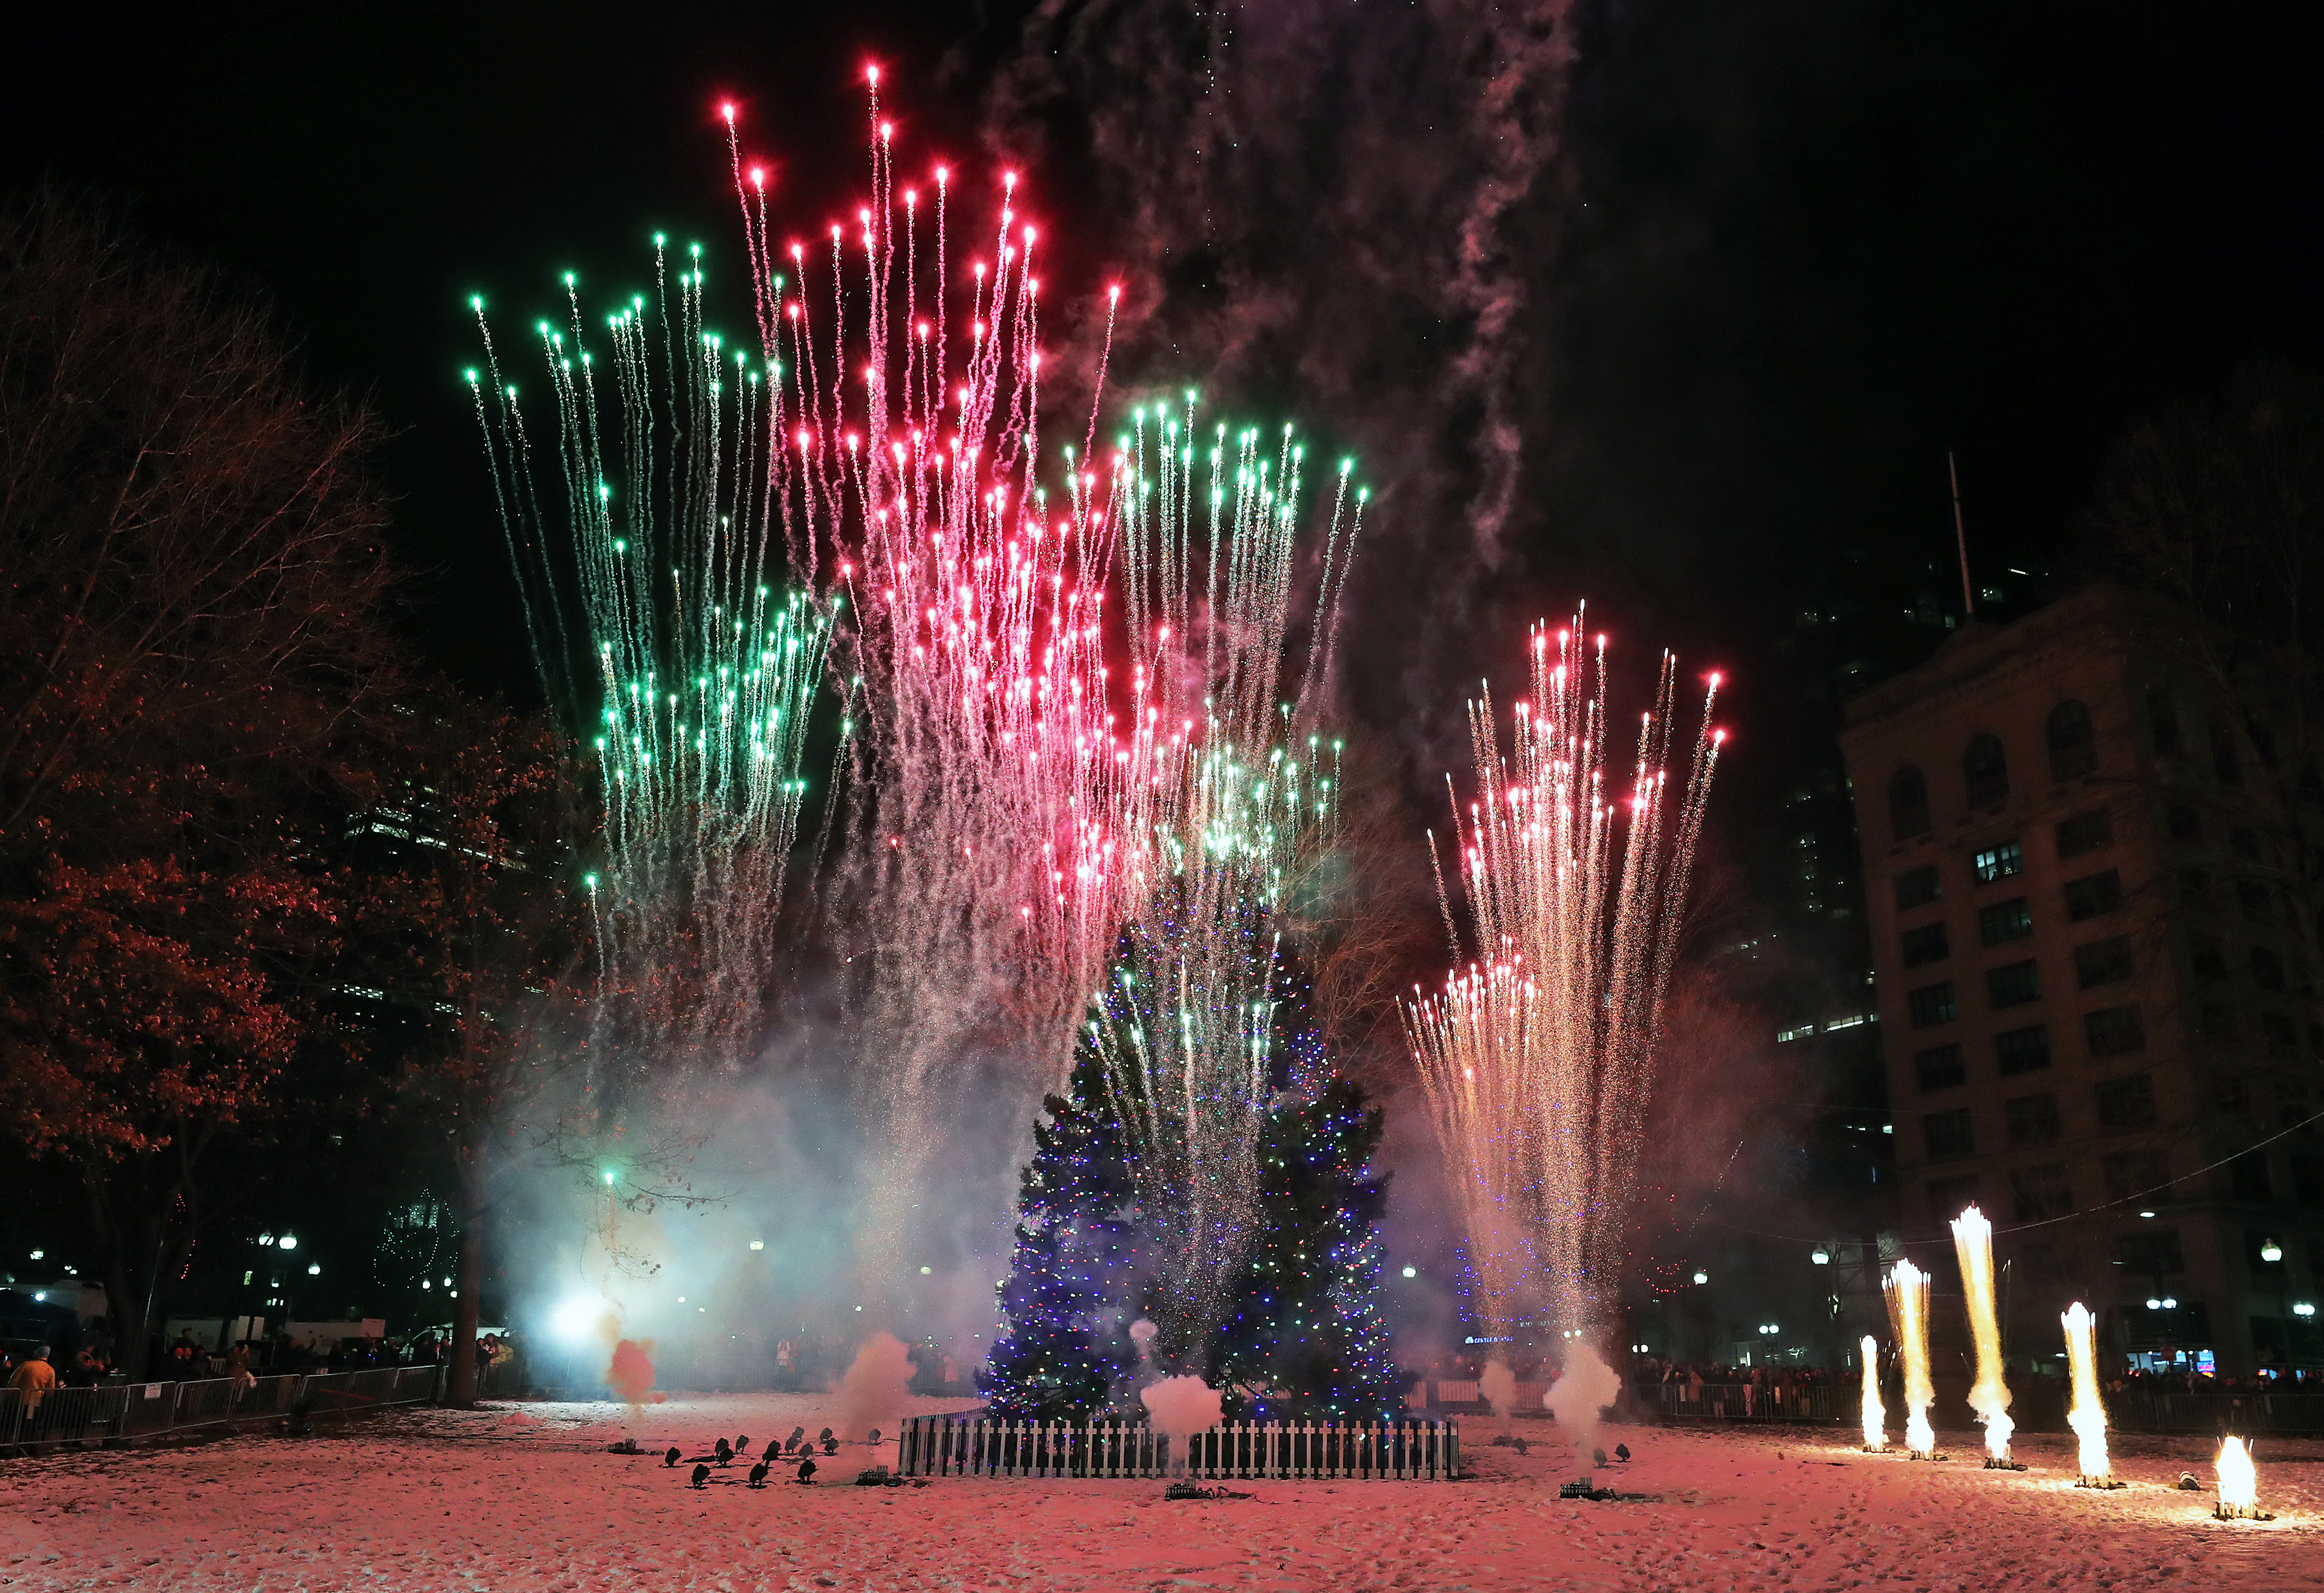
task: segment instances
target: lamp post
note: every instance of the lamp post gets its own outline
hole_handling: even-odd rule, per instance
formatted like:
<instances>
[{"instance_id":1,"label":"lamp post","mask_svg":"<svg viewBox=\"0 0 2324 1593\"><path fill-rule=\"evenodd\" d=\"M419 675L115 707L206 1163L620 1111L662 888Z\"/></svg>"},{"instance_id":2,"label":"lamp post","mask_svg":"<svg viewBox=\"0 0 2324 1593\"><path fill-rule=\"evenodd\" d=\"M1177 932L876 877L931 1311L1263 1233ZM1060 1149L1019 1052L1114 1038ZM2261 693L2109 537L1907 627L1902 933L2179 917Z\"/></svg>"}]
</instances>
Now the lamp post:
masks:
<instances>
[{"instance_id":1,"label":"lamp post","mask_svg":"<svg viewBox=\"0 0 2324 1593\"><path fill-rule=\"evenodd\" d=\"M2286 1272L2282 1265L2283 1252L2278 1240L2273 1234L2262 1238L2257 1254L2261 1263L2272 1271L2275 1282L2279 1310L2277 1320L2282 1328L2282 1370L2290 1371L2294 1365L2292 1312L2289 1307Z\"/></svg>"}]
</instances>

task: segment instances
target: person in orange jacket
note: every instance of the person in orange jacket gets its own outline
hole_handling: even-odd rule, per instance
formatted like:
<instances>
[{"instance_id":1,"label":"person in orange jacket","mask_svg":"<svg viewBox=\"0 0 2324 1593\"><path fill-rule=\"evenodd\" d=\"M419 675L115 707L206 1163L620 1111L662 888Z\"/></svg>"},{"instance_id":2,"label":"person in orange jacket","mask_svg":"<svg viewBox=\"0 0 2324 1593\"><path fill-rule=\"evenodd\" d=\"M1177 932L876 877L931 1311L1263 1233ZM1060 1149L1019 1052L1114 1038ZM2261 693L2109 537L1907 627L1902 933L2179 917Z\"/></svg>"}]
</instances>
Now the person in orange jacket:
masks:
<instances>
[{"instance_id":1,"label":"person in orange jacket","mask_svg":"<svg viewBox=\"0 0 2324 1593\"><path fill-rule=\"evenodd\" d=\"M58 1386L58 1377L49 1359L50 1349L44 1346L38 1349L19 1366L10 1383L10 1386L22 1392L23 1411L28 1415L37 1411L46 1393Z\"/></svg>"}]
</instances>

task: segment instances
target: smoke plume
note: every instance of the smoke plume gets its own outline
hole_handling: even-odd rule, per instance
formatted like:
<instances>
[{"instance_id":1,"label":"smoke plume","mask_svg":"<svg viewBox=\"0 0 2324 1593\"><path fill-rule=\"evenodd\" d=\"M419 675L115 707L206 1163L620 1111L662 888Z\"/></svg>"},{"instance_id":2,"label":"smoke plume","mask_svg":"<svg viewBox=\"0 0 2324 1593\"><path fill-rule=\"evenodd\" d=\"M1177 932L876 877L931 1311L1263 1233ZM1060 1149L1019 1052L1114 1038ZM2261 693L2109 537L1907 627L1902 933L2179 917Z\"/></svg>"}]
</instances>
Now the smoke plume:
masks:
<instances>
[{"instance_id":1,"label":"smoke plume","mask_svg":"<svg viewBox=\"0 0 2324 1593\"><path fill-rule=\"evenodd\" d=\"M891 1334L881 1331L859 1349L840 1386L844 1435L851 1439L862 1439L873 1429L894 1431L906 1402L911 1368L906 1346Z\"/></svg>"},{"instance_id":2,"label":"smoke plume","mask_svg":"<svg viewBox=\"0 0 2324 1593\"><path fill-rule=\"evenodd\" d=\"M1578 1459L1586 1469L1598 1441L1600 1415L1620 1395L1621 1379L1591 1346L1582 1342L1568 1352L1563 1374L1548 1391L1544 1401L1563 1433L1573 1441Z\"/></svg>"},{"instance_id":3,"label":"smoke plume","mask_svg":"<svg viewBox=\"0 0 2324 1593\"><path fill-rule=\"evenodd\" d=\"M1435 700L1476 580L1507 564L1529 445L1526 392L1546 375L1527 330L1534 290L1554 244L1561 118L1572 60L1571 0L1444 0L1398 8L1307 0L1153 5L1135 0L1043 0L1021 19L986 100L988 142L1051 170L1087 167L1072 183L1089 233L1130 251L1114 368L1125 384L1203 380L1237 407L1296 401L1305 425L1351 445L1383 495L1380 524L1402 541L1395 558L1427 557L1441 577L1411 597L1375 588L1376 624L1419 623L1420 646L1398 649L1400 678L1373 684Z\"/></svg>"},{"instance_id":4,"label":"smoke plume","mask_svg":"<svg viewBox=\"0 0 2324 1593\"><path fill-rule=\"evenodd\" d=\"M632 1415L640 1414L645 1404L657 1402L654 1392L655 1372L651 1358L653 1341L622 1338L614 1345L603 1380L630 1408Z\"/></svg>"},{"instance_id":5,"label":"smoke plume","mask_svg":"<svg viewBox=\"0 0 2324 1593\"><path fill-rule=\"evenodd\" d=\"M1140 1391L1140 1400L1148 1411L1150 1424L1171 1440L1172 1471L1184 1472L1191 1435L1218 1425L1222 1419L1222 1395L1195 1376L1177 1376L1152 1383Z\"/></svg>"}]
</instances>

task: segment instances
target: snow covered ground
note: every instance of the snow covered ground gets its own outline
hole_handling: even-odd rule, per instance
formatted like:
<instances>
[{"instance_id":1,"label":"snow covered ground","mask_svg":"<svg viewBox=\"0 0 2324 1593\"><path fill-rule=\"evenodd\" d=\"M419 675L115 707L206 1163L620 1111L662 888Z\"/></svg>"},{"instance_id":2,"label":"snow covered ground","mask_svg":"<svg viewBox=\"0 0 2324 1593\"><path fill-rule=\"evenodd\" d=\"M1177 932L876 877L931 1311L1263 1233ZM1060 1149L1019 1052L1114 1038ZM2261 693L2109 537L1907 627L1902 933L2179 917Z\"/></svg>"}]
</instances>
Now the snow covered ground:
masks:
<instances>
[{"instance_id":1,"label":"snow covered ground","mask_svg":"<svg viewBox=\"0 0 2324 1593\"><path fill-rule=\"evenodd\" d=\"M1182 1588L1492 1589L2181 1588L2185 1589L2324 1588L2324 1443L2263 1442L2258 1450L2264 1524L2210 1522L2208 1496L2167 1490L2183 1466L2209 1481L2209 1443L2118 1438L2122 1493L2074 1491L2069 1440L2031 1437L2020 1448L2025 1474L1984 1473L1972 1439L1951 1440L1950 1465L1856 1453L1840 1434L1606 1429L1603 1444L1628 1443L1637 1459L1600 1475L1631 1497L1610 1503L1560 1502L1549 1423L1521 1421L1532 1454L1488 1447L1492 1423L1464 1423L1464 1447L1478 1477L1460 1483L1245 1483L1250 1499L1166 1504L1159 1482L937 1481L922 1489L846 1487L872 1451L845 1446L816 1486L746 1489L739 1467L699 1494L658 1459L605 1453L627 1425L619 1406L530 1404L383 1415L296 1440L246 1435L189 1447L0 1461L0 1587L260 1589L1087 1589L1096 1593ZM679 1395L648 1412L636 1431L650 1450L676 1443L696 1454L721 1434L766 1438L840 1423L836 1397Z\"/></svg>"}]
</instances>

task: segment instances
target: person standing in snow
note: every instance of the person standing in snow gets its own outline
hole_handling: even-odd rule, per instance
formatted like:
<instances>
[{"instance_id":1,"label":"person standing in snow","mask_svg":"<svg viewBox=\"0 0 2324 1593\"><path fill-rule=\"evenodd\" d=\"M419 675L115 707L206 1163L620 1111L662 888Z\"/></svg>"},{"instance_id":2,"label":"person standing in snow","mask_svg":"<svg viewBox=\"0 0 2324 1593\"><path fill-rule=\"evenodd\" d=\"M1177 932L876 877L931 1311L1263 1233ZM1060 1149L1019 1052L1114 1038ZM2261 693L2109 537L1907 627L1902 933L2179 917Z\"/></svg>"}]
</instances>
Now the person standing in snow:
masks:
<instances>
[{"instance_id":1,"label":"person standing in snow","mask_svg":"<svg viewBox=\"0 0 2324 1593\"><path fill-rule=\"evenodd\" d=\"M57 1386L58 1377L49 1359L50 1349L43 1345L34 1350L17 1368L10 1382L10 1386L21 1392L23 1411L28 1416L37 1412L46 1393Z\"/></svg>"}]
</instances>

